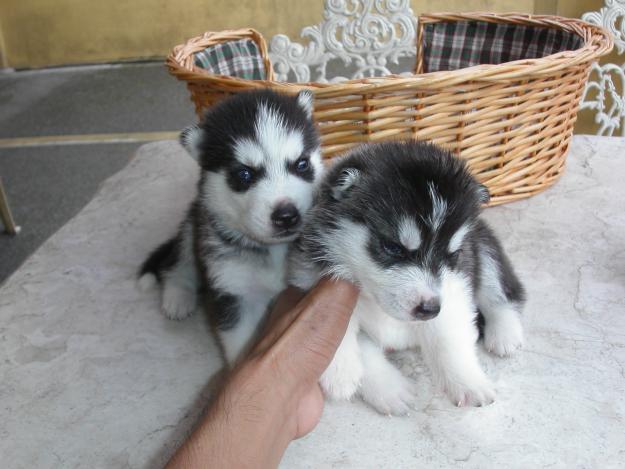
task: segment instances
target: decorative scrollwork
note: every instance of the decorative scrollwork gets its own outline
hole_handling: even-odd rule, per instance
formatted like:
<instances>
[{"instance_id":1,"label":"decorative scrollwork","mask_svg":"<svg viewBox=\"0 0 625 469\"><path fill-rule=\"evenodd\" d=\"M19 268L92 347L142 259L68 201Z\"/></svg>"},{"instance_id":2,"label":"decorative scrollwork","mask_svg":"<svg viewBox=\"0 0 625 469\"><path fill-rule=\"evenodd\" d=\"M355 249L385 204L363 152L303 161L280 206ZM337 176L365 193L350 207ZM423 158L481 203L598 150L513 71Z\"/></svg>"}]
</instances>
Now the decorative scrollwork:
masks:
<instances>
[{"instance_id":1,"label":"decorative scrollwork","mask_svg":"<svg viewBox=\"0 0 625 469\"><path fill-rule=\"evenodd\" d=\"M605 0L605 6L601 8L598 12L589 12L582 15L582 20L601 26L608 30L612 34L615 45L619 54L625 53L625 0Z\"/></svg>"},{"instance_id":2,"label":"decorative scrollwork","mask_svg":"<svg viewBox=\"0 0 625 469\"><path fill-rule=\"evenodd\" d=\"M586 85L580 109L589 109L595 112L595 121L599 126L598 135L613 135L615 131L620 130L621 135L625 137L625 63L621 65L610 63L601 66L594 64L590 78ZM606 0L605 5L597 12L591 12L583 14L582 19L589 22L603 27L611 33L614 39L616 49L620 55L625 52L625 0Z\"/></svg>"},{"instance_id":3,"label":"decorative scrollwork","mask_svg":"<svg viewBox=\"0 0 625 469\"><path fill-rule=\"evenodd\" d=\"M391 64L398 65L401 57L415 57L416 21L408 0L325 0L324 19L319 25L306 27L302 31L301 36L310 40L307 45L292 42L286 35L275 35L270 42L270 56L277 79L283 81L293 79L297 82L319 81L324 82L385 75L398 72L392 69ZM327 63L339 60L350 73L349 77L335 76L330 79L327 75ZM311 66L317 71L317 76L311 77Z\"/></svg>"}]
</instances>

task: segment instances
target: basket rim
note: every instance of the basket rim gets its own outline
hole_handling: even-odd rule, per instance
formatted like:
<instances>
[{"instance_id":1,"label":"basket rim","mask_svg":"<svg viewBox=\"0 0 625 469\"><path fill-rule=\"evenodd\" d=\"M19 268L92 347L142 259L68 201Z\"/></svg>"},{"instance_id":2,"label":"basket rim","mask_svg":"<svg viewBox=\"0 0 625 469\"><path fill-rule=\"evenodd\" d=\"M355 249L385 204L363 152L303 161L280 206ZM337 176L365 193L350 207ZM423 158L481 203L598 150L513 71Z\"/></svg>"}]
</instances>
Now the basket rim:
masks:
<instances>
[{"instance_id":1,"label":"basket rim","mask_svg":"<svg viewBox=\"0 0 625 469\"><path fill-rule=\"evenodd\" d=\"M272 88L293 93L303 89L308 89L319 97L329 98L345 94L346 88L357 89L358 93L383 92L386 86L396 89L403 86L410 88L417 86L434 89L458 85L470 81L493 82L544 77L563 71L572 66L590 62L610 52L613 47L613 39L605 29L582 20L551 15L538 15L518 13L492 13L488 12L456 13L441 12L418 15L418 35L425 23L464 21L469 20L515 24L528 26L556 28L576 34L584 41L583 46L573 51L564 51L534 59L524 59L498 64L482 64L451 71L440 71L414 74L410 76L390 75L324 83L318 82L297 83L274 81L272 67L269 60L265 40L259 32L251 28L213 32L207 32L173 48L165 61L170 73L179 79L190 83L219 84L233 89ZM216 43L241 38L251 38L257 42L268 73L268 80L251 80L222 75L217 75L195 67L190 59L193 53ZM419 47L420 35L414 47Z\"/></svg>"}]
</instances>

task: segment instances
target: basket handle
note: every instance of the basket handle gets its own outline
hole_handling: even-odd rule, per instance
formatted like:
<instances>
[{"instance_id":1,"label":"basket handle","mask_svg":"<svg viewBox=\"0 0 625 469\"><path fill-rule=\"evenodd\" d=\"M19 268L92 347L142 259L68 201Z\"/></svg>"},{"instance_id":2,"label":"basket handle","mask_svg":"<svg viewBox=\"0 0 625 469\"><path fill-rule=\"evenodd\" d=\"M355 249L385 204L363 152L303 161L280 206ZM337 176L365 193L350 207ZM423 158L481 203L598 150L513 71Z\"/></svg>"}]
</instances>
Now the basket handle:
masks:
<instances>
[{"instance_id":1,"label":"basket handle","mask_svg":"<svg viewBox=\"0 0 625 469\"><path fill-rule=\"evenodd\" d=\"M266 80L270 81L274 80L273 68L269 56L266 42L262 34L251 28L229 30L214 32L207 32L202 35L190 39L184 43L173 48L166 60L167 64L171 71L175 73L176 71L198 73L205 75L211 73L203 69L196 66L194 60L194 54L214 45L244 39L249 39L255 42L258 48L266 73Z\"/></svg>"}]
</instances>

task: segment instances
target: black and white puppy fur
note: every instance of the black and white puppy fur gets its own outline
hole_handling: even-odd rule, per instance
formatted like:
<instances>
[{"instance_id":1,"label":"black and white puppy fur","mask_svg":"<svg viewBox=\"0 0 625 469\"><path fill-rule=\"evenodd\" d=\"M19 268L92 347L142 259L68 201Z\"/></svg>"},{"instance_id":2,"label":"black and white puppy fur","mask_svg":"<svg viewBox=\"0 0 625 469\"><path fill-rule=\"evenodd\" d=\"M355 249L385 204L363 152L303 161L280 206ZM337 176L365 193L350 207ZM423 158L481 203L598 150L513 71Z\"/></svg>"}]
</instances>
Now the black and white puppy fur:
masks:
<instances>
[{"instance_id":1,"label":"black and white puppy fur","mask_svg":"<svg viewBox=\"0 0 625 469\"><path fill-rule=\"evenodd\" d=\"M312 95L305 90L294 97L263 90L238 94L219 103L207 113L201 124L185 129L181 136L181 143L198 161L201 168L197 195L175 237L156 249L141 267L139 284L145 289L158 281L162 287L162 309L169 318L182 319L196 310L199 289L208 291L206 297L213 303L210 308L227 362L232 364L248 344L272 300L286 285L286 257L289 245L298 235L313 201L313 192L323 170L318 135L312 120Z\"/></svg>"},{"instance_id":2,"label":"black and white puppy fur","mask_svg":"<svg viewBox=\"0 0 625 469\"><path fill-rule=\"evenodd\" d=\"M293 244L289 269L290 283L308 289L324 274L352 281L362 289L345 337L333 361L322 377L321 383L327 395L339 399L348 399L357 394L383 414L402 414L407 412L414 396L414 385L385 356L385 348L399 350L419 346L437 384L456 405L487 405L495 399L494 388L481 368L476 352L478 334L478 310L484 321L483 335L486 348L497 355L508 355L521 346L523 338L520 314L524 299L524 290L494 234L479 216L481 204L489 200L488 190L473 178L462 161L439 147L417 141L374 144L360 147L336 162L327 172L316 196L316 200L300 239Z\"/></svg>"}]
</instances>

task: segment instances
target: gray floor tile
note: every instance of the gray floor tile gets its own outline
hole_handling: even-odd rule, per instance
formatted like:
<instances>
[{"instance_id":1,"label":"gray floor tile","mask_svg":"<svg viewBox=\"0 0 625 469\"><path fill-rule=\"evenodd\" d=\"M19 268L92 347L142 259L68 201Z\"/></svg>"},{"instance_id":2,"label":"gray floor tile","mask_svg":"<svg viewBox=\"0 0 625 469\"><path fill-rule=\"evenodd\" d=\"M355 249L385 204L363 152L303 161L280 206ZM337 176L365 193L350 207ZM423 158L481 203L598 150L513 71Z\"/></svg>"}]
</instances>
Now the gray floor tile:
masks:
<instances>
[{"instance_id":1,"label":"gray floor tile","mask_svg":"<svg viewBox=\"0 0 625 469\"><path fill-rule=\"evenodd\" d=\"M162 62L109 67L86 67L0 74L0 138L54 135L178 130L195 121L194 109L185 85L169 75Z\"/></svg>"},{"instance_id":2,"label":"gray floor tile","mask_svg":"<svg viewBox=\"0 0 625 469\"><path fill-rule=\"evenodd\" d=\"M83 145L6 149L0 149L0 171L16 223L22 227L21 233L16 237L0 232L0 283L6 279L32 252L90 201L103 180L123 168L140 144L94 144Z\"/></svg>"}]
</instances>

